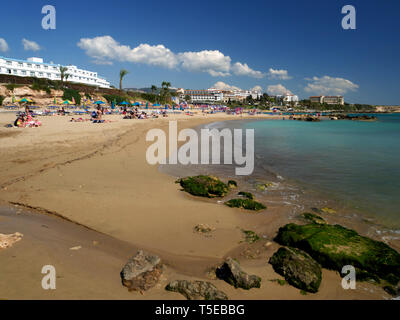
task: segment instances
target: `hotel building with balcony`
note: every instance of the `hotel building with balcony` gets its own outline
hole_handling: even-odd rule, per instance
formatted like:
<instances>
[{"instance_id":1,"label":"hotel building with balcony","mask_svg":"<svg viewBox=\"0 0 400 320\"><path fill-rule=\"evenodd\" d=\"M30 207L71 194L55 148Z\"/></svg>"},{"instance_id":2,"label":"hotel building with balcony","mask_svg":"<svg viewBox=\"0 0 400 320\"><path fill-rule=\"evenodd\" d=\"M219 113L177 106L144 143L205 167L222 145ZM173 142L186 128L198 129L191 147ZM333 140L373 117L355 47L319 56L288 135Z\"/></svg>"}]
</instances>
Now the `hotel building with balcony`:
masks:
<instances>
[{"instance_id":1,"label":"hotel building with balcony","mask_svg":"<svg viewBox=\"0 0 400 320\"><path fill-rule=\"evenodd\" d=\"M60 68L62 65L50 63L44 63L42 58L31 57L26 60L20 60L2 57L0 55L0 74L12 75L16 76L27 77L45 78L51 80L61 80ZM76 66L71 65L65 66L67 69L68 79L64 79L64 81L74 83L96 86L102 88L110 88L110 83L105 79L98 76L97 72L94 72L80 69Z\"/></svg>"}]
</instances>

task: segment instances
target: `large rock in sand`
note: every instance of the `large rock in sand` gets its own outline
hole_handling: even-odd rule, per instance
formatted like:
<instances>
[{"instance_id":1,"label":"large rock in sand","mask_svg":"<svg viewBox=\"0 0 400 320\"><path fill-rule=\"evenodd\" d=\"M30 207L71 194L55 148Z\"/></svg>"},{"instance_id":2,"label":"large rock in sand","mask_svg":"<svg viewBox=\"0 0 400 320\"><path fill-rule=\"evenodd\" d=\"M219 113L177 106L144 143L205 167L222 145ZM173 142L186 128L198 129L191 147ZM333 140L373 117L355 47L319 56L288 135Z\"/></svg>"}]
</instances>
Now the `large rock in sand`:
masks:
<instances>
[{"instance_id":1,"label":"large rock in sand","mask_svg":"<svg viewBox=\"0 0 400 320\"><path fill-rule=\"evenodd\" d=\"M224 280L228 283L232 285L236 288L242 288L248 290L252 288L260 288L261 284L261 278L255 275L250 275L243 271L238 262L231 258L227 258L223 265L216 270L216 274L218 278Z\"/></svg>"},{"instance_id":2,"label":"large rock in sand","mask_svg":"<svg viewBox=\"0 0 400 320\"><path fill-rule=\"evenodd\" d=\"M298 288L308 292L315 293L318 291L321 281L322 273L320 265L306 253L300 250L293 248L286 248L282 247L270 258L269 262L277 273L283 276L288 283Z\"/></svg>"},{"instance_id":3,"label":"large rock in sand","mask_svg":"<svg viewBox=\"0 0 400 320\"><path fill-rule=\"evenodd\" d=\"M165 288L167 291L178 292L185 296L189 300L228 300L227 296L224 292L220 291L212 284L210 282L198 281L177 280L169 283Z\"/></svg>"},{"instance_id":4,"label":"large rock in sand","mask_svg":"<svg viewBox=\"0 0 400 320\"><path fill-rule=\"evenodd\" d=\"M144 291L149 289L155 286L158 282L162 273L162 267L161 260L158 256L149 254L141 250L136 253L136 255L130 259L122 269L121 274L122 282L124 286L128 287L129 291Z\"/></svg>"},{"instance_id":5,"label":"large rock in sand","mask_svg":"<svg viewBox=\"0 0 400 320\"><path fill-rule=\"evenodd\" d=\"M357 271L357 279L359 280L377 277L386 280L394 286L400 281L400 254L386 244L360 235L355 231L338 225L318 224L301 225L289 224L279 229L278 234L274 240L280 244L286 246L295 247L306 252L324 267L330 269L340 272L345 265L351 265L355 267Z\"/></svg>"}]
</instances>

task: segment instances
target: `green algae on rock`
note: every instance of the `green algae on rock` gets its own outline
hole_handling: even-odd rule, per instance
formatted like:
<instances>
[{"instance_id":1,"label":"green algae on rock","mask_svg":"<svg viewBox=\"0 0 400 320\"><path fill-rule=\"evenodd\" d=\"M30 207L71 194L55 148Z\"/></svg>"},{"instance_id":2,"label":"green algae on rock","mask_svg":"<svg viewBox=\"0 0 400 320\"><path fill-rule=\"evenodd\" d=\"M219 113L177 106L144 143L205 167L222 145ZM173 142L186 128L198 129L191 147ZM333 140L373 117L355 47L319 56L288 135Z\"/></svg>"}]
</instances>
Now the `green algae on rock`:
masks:
<instances>
[{"instance_id":1,"label":"green algae on rock","mask_svg":"<svg viewBox=\"0 0 400 320\"><path fill-rule=\"evenodd\" d=\"M237 182L233 180L229 180L227 184L230 189L238 188L237 187Z\"/></svg>"},{"instance_id":2,"label":"green algae on rock","mask_svg":"<svg viewBox=\"0 0 400 320\"><path fill-rule=\"evenodd\" d=\"M321 266L305 252L298 249L281 247L270 259L269 262L273 267L274 271L283 276L287 282L295 287L308 292L315 293L318 291L322 277L322 273Z\"/></svg>"},{"instance_id":3,"label":"green algae on rock","mask_svg":"<svg viewBox=\"0 0 400 320\"><path fill-rule=\"evenodd\" d=\"M252 193L248 192L241 191L237 194L240 196L242 196L248 199L253 200L254 200L254 195Z\"/></svg>"},{"instance_id":4,"label":"green algae on rock","mask_svg":"<svg viewBox=\"0 0 400 320\"><path fill-rule=\"evenodd\" d=\"M260 238L254 231L248 230L242 230L245 236L245 241L250 244L252 244L260 240Z\"/></svg>"},{"instance_id":5,"label":"green algae on rock","mask_svg":"<svg viewBox=\"0 0 400 320\"><path fill-rule=\"evenodd\" d=\"M248 210L259 211L267 208L266 207L266 206L261 203L254 200L248 199L232 199L226 202L225 201L225 205L236 208L242 208Z\"/></svg>"},{"instance_id":6,"label":"green algae on rock","mask_svg":"<svg viewBox=\"0 0 400 320\"><path fill-rule=\"evenodd\" d=\"M188 177L177 180L176 183L179 183L183 189L185 191L195 196L206 197L211 198L218 197L222 197L226 195L229 191L228 185L224 183L216 177L203 175Z\"/></svg>"},{"instance_id":7,"label":"green algae on rock","mask_svg":"<svg viewBox=\"0 0 400 320\"><path fill-rule=\"evenodd\" d=\"M326 221L321 217L315 214L306 212L301 215L305 218L305 219L313 223L320 224L326 224Z\"/></svg>"},{"instance_id":8,"label":"green algae on rock","mask_svg":"<svg viewBox=\"0 0 400 320\"><path fill-rule=\"evenodd\" d=\"M337 225L319 224L297 225L292 223L280 228L277 235L274 240L278 243L282 245L298 248L306 252L324 267L333 270L340 272L345 265L352 265L366 278L378 277L387 281L392 284L396 285L400 279L400 254L396 251L384 243L360 235L353 230Z\"/></svg>"}]
</instances>

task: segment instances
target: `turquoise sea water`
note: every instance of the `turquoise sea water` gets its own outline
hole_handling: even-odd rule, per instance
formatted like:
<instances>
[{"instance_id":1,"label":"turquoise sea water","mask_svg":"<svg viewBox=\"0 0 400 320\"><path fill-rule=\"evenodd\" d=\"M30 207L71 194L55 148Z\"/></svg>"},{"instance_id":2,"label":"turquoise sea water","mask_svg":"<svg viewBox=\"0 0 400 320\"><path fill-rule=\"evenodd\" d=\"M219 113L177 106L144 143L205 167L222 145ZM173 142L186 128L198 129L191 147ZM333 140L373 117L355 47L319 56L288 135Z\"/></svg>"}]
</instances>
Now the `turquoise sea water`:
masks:
<instances>
[{"instance_id":1,"label":"turquoise sea water","mask_svg":"<svg viewBox=\"0 0 400 320\"><path fill-rule=\"evenodd\" d=\"M256 168L271 171L325 193L359 211L364 212L374 217L382 223L396 227L400 227L400 114L378 115L379 121L373 122L364 122L344 120L336 121L307 122L288 120L269 120L242 122L242 128L255 128L255 138Z\"/></svg>"}]
</instances>

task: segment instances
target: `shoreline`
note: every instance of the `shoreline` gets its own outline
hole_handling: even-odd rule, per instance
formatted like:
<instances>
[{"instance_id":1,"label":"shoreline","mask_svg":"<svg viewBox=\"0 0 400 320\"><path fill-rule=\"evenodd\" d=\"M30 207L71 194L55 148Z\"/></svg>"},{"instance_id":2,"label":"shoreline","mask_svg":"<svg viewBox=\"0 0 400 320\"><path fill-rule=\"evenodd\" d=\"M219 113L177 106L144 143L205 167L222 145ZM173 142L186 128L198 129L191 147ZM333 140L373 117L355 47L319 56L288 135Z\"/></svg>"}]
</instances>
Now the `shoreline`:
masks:
<instances>
[{"instance_id":1,"label":"shoreline","mask_svg":"<svg viewBox=\"0 0 400 320\"><path fill-rule=\"evenodd\" d=\"M279 209L261 216L248 216L242 212L207 201L199 200L180 192L171 177L144 163L144 134L156 121L160 127L166 127L169 120L176 118L170 117L165 119L147 120L141 123L134 120L122 128L114 128L118 133L87 130L85 148L79 147L74 142L67 139L57 146L60 142L50 135L45 136L56 150L50 150L49 146L43 148L43 158L36 159L33 164L36 171L26 174L25 168L19 169L1 178L0 198L9 202L21 203L33 207L45 208L50 213L55 212L62 217L116 239L160 255L167 265L167 275L175 277L206 278L205 266L213 267L229 254L240 255L240 251L247 250L247 244L237 245L243 239L239 228L251 228L255 225L264 227L269 223L280 224L276 219L279 215ZM247 299L320 299L326 298L339 299L356 298L375 299L384 297L386 293L374 291L364 295L362 291L343 293L339 281L339 275L329 271L320 293L303 297L294 287L284 286L282 296L274 294L278 285L273 284L266 279L273 277L279 277L265 261L265 256L271 255L278 246L274 244L271 248L257 248L262 254L256 259L243 259L242 263L246 269L262 276L264 285L260 291L240 292L218 281L218 287L222 286L230 298ZM218 117L218 113L216 117L210 115L193 118L177 117L179 129L195 127L199 124L233 119L240 120L233 116ZM209 223L217 226L217 230L210 239L193 233L193 228L196 223ZM180 295L168 293L164 296L163 288L155 288L145 294L144 298L155 299L161 294L162 298L181 299ZM19 147L32 138L19 135L2 139L19 140L13 142ZM18 251L26 239L22 240L9 249L0 251L0 260L5 252ZM18 154L10 153L17 165L24 165L27 159ZM137 294L130 294L127 298L138 299ZM328 289L330 285L338 288L332 292ZM155 197L159 198L156 204L150 201ZM121 288L121 293L127 291L118 283ZM120 274L112 274L113 279ZM133 177L131 182L125 178ZM66 122L69 117L62 117ZM5 293L0 291L0 298ZM77 134L71 129L73 135ZM116 166L110 165L116 162Z\"/></svg>"}]
</instances>

